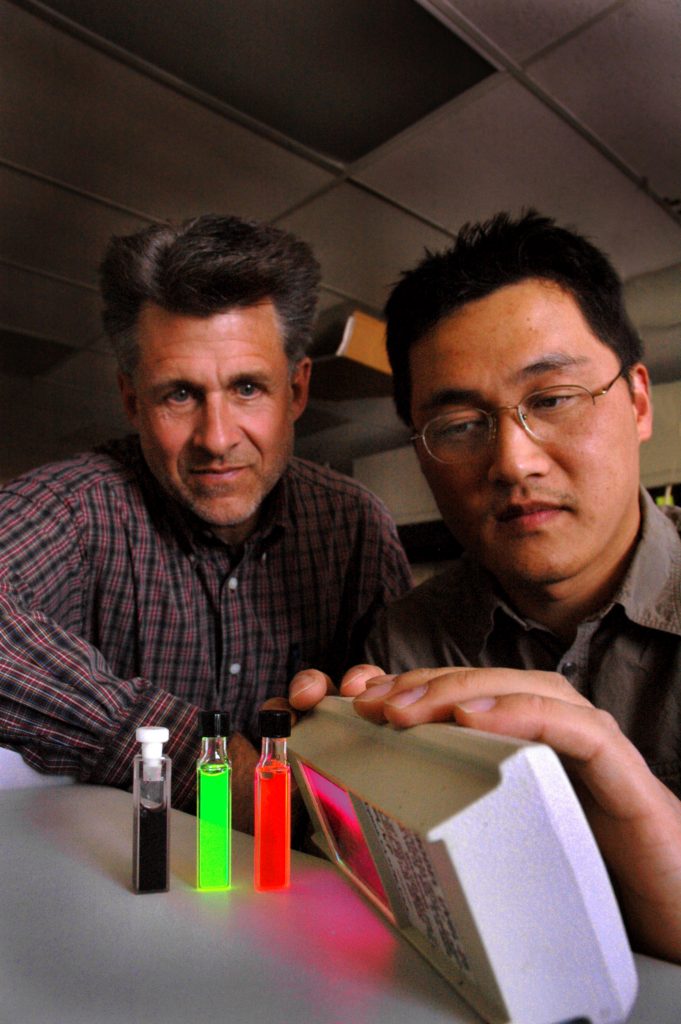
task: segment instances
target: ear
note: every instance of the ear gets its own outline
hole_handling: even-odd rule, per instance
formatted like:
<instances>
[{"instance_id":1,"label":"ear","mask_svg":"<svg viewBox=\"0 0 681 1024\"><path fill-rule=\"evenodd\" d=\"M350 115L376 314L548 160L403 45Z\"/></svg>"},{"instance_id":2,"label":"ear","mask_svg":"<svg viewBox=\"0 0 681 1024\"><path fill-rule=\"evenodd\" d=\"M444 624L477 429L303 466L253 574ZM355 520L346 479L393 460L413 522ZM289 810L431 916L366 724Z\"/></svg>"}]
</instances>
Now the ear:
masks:
<instances>
[{"instance_id":1,"label":"ear","mask_svg":"<svg viewBox=\"0 0 681 1024\"><path fill-rule=\"evenodd\" d=\"M292 418L294 422L299 419L307 406L312 366L312 362L309 357L305 357L297 363L291 375L290 381L291 393L291 406Z\"/></svg>"},{"instance_id":2,"label":"ear","mask_svg":"<svg viewBox=\"0 0 681 1024\"><path fill-rule=\"evenodd\" d=\"M129 421L133 427L137 428L138 424L138 402L136 392L131 377L126 374L119 372L117 378L118 384L121 394L124 411Z\"/></svg>"},{"instance_id":3,"label":"ear","mask_svg":"<svg viewBox=\"0 0 681 1024\"><path fill-rule=\"evenodd\" d=\"M651 438L653 427L653 410L648 371L643 364L639 363L633 366L629 373L629 379L632 397L632 401L639 441L643 442Z\"/></svg>"}]
</instances>

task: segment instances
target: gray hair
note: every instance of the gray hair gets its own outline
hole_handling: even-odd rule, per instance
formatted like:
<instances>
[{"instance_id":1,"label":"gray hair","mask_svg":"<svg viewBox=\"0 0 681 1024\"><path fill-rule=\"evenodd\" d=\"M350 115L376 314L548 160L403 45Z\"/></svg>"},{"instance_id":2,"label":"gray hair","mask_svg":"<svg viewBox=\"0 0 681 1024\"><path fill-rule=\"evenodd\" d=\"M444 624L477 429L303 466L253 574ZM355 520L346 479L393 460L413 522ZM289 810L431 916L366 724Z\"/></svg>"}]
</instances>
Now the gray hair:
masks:
<instances>
[{"instance_id":1,"label":"gray hair","mask_svg":"<svg viewBox=\"0 0 681 1024\"><path fill-rule=\"evenodd\" d=\"M131 235L112 237L100 267L100 285L104 306L101 317L122 373L132 375L138 360L137 324L142 307L151 302L172 313L202 317L236 308L246 308L268 299L273 302L282 331L285 353L293 366L310 348L321 274L319 264L307 243L271 225L229 216L209 214L177 225L157 224Z\"/></svg>"}]
</instances>

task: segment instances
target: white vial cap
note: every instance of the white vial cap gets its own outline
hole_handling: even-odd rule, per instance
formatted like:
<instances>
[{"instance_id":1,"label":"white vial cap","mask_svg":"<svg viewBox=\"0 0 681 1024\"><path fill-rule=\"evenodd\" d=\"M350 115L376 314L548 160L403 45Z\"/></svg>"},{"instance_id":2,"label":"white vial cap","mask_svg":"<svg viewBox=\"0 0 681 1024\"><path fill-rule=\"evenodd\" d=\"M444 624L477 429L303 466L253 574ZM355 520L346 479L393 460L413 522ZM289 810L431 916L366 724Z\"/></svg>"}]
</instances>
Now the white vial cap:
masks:
<instances>
[{"instance_id":1,"label":"white vial cap","mask_svg":"<svg viewBox=\"0 0 681 1024\"><path fill-rule=\"evenodd\" d=\"M142 744L142 756L145 761L159 761L162 756L163 750L163 743L167 742L169 738L169 730L164 727L141 727L136 730L136 738L138 742Z\"/></svg>"}]
</instances>

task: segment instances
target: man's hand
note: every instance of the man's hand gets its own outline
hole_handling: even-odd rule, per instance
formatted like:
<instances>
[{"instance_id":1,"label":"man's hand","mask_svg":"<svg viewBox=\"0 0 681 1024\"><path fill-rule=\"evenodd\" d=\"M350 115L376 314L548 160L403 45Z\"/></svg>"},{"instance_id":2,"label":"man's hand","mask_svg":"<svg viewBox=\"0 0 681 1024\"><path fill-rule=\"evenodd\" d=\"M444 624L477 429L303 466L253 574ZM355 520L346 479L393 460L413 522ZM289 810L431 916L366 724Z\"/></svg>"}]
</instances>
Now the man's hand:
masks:
<instances>
[{"instance_id":1,"label":"man's hand","mask_svg":"<svg viewBox=\"0 0 681 1024\"><path fill-rule=\"evenodd\" d=\"M354 697L364 692L368 681L377 677L385 679L383 670L376 666L368 665L358 665L348 670L341 681L339 690L335 686L329 676L315 669L305 669L296 674L290 684L288 697L289 707L299 711L308 711L321 701L324 696L331 694ZM270 700L265 706L276 706Z\"/></svg>"},{"instance_id":2,"label":"man's hand","mask_svg":"<svg viewBox=\"0 0 681 1024\"><path fill-rule=\"evenodd\" d=\"M560 674L537 671L457 668L419 669L396 676L367 675L366 665L353 670L355 684L361 690L353 702L358 713L374 722L386 721L400 728L428 722L454 722L458 725L548 744L559 754L571 778L618 891L620 903L634 943L643 951L681 963L681 803L650 771L641 755L620 730L612 716L588 703Z\"/></svg>"}]
</instances>

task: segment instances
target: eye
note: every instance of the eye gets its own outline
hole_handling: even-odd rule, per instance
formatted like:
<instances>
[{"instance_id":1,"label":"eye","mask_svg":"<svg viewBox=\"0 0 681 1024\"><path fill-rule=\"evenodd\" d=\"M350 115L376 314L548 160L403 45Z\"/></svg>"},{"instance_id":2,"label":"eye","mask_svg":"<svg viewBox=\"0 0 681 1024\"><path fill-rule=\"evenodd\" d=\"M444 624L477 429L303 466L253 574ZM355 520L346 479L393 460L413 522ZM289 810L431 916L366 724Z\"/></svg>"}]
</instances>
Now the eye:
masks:
<instances>
[{"instance_id":1,"label":"eye","mask_svg":"<svg viewBox=\"0 0 681 1024\"><path fill-rule=\"evenodd\" d=\"M196 400L196 396L190 385L178 384L163 395L163 401L167 406L187 408Z\"/></svg>"},{"instance_id":2,"label":"eye","mask_svg":"<svg viewBox=\"0 0 681 1024\"><path fill-rule=\"evenodd\" d=\"M190 390L182 384L181 384L172 390L166 397L173 401L186 401L190 396Z\"/></svg>"},{"instance_id":3,"label":"eye","mask_svg":"<svg viewBox=\"0 0 681 1024\"><path fill-rule=\"evenodd\" d=\"M469 441L488 432L488 419L481 411L473 409L467 409L435 420L426 428L429 436L435 444L455 444L464 441Z\"/></svg>"},{"instance_id":4,"label":"eye","mask_svg":"<svg viewBox=\"0 0 681 1024\"><path fill-rule=\"evenodd\" d=\"M250 380L244 380L236 383L235 388L237 395L241 398L250 399L262 393L262 386Z\"/></svg>"},{"instance_id":5,"label":"eye","mask_svg":"<svg viewBox=\"0 0 681 1024\"><path fill-rule=\"evenodd\" d=\"M587 394L580 388L567 386L544 391L528 396L524 403L528 411L540 416L566 412L576 407Z\"/></svg>"}]
</instances>

